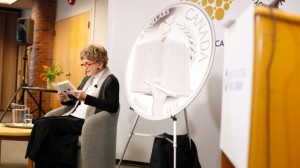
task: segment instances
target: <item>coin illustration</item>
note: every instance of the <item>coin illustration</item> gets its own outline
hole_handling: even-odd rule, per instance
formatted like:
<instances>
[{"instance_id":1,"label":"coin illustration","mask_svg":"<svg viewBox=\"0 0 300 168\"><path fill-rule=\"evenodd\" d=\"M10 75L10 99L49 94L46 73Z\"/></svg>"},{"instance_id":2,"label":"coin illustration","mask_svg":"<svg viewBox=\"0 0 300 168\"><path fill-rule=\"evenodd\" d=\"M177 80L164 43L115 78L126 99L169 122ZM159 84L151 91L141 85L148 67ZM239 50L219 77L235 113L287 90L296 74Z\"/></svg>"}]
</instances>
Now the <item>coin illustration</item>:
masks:
<instances>
[{"instance_id":1,"label":"coin illustration","mask_svg":"<svg viewBox=\"0 0 300 168\"><path fill-rule=\"evenodd\" d=\"M215 34L214 29L209 16L205 12L204 10L194 4L186 2L181 2L167 7L156 14L146 24L138 36L132 48L129 58L126 71L126 82L125 90L130 106L141 116L150 120L160 120L168 118L184 110L194 99L198 94L203 86L207 78L212 65L215 47L214 48Z\"/></svg>"}]
</instances>

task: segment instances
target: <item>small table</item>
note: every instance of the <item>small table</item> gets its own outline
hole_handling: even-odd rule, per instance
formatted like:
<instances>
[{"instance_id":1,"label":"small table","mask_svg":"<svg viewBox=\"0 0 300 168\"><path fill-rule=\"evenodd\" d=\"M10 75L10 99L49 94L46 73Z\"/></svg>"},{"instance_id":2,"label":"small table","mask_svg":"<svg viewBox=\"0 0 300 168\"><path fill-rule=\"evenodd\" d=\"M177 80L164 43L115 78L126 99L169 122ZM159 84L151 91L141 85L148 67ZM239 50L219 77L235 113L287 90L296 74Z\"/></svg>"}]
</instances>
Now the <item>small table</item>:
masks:
<instances>
[{"instance_id":1,"label":"small table","mask_svg":"<svg viewBox=\"0 0 300 168\"><path fill-rule=\"evenodd\" d=\"M38 110L38 115L40 118L43 112L45 115L45 112L42 107L42 96L43 92L57 93L57 90L48 89L39 87L38 87L20 86L10 101L8 105L4 111L4 112L1 118L0 117L0 122L1 122L9 108L11 108L11 103L15 100L17 95L22 88L23 91L22 96L24 96L24 92L26 91L32 99L34 102L38 107L38 108L30 112L32 113ZM39 101L34 97L30 91L39 91ZM23 99L22 102L23 103L24 103Z\"/></svg>"},{"instance_id":2,"label":"small table","mask_svg":"<svg viewBox=\"0 0 300 168\"><path fill-rule=\"evenodd\" d=\"M0 124L0 163L1 161L1 144L2 140L7 140L24 141L28 141L31 134L31 130L33 129L25 128L16 128L6 127L5 124L1 123ZM33 168L33 163L29 158L28 161L28 168Z\"/></svg>"},{"instance_id":3,"label":"small table","mask_svg":"<svg viewBox=\"0 0 300 168\"><path fill-rule=\"evenodd\" d=\"M42 107L42 93L45 92L53 93L57 93L57 90L49 89L38 87L32 87L26 86L22 86L22 89L27 91L27 92L38 107L38 108L32 111L31 113L32 113L37 110L39 111L38 116L41 117L42 113L45 114L45 112ZM39 91L39 101L36 100L30 91Z\"/></svg>"}]
</instances>

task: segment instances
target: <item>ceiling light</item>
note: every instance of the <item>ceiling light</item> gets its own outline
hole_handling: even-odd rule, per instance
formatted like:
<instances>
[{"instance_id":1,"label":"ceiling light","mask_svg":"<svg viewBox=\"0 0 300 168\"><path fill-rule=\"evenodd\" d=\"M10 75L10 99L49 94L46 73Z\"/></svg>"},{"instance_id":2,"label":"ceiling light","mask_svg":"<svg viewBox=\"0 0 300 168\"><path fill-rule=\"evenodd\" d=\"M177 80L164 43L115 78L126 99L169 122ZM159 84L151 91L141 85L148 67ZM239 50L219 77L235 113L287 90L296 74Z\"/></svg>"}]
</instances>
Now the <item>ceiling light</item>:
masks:
<instances>
[{"instance_id":1,"label":"ceiling light","mask_svg":"<svg viewBox=\"0 0 300 168\"><path fill-rule=\"evenodd\" d=\"M17 1L18 0L0 0L0 3L11 4Z\"/></svg>"}]
</instances>

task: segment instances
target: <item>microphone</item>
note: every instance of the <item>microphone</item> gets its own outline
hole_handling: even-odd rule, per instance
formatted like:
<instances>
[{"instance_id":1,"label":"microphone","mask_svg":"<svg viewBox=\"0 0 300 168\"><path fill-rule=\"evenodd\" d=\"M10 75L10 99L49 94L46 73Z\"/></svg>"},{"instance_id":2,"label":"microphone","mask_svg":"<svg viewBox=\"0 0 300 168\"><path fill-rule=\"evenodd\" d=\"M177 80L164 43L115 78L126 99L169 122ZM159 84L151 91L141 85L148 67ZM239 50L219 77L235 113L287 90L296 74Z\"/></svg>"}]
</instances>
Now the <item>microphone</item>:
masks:
<instances>
[{"instance_id":1,"label":"microphone","mask_svg":"<svg viewBox=\"0 0 300 168\"><path fill-rule=\"evenodd\" d=\"M96 83L94 86L96 89L98 87Z\"/></svg>"}]
</instances>

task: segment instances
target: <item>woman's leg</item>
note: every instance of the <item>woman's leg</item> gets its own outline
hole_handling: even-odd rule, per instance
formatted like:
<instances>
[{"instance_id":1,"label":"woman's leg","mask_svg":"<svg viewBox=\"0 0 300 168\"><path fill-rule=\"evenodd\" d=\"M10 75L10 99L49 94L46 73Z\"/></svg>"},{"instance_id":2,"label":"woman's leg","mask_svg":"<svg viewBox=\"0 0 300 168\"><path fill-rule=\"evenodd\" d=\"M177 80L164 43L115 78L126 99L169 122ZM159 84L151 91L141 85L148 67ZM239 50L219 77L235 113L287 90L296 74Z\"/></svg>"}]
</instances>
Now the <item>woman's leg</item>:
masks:
<instances>
[{"instance_id":1,"label":"woman's leg","mask_svg":"<svg viewBox=\"0 0 300 168\"><path fill-rule=\"evenodd\" d=\"M78 135L80 135L82 127L84 120L69 116L61 116L57 117L47 117L36 120L28 145L26 156L35 161L38 160L42 162L50 164L55 164L52 166L58 167L69 167L73 167L76 162L76 144L78 139Z\"/></svg>"},{"instance_id":2,"label":"woman's leg","mask_svg":"<svg viewBox=\"0 0 300 168\"><path fill-rule=\"evenodd\" d=\"M26 154L25 153L25 158L29 157L30 159L34 161L41 146L48 133L48 126L47 126L45 118L40 118L35 121L28 144Z\"/></svg>"},{"instance_id":3,"label":"woman's leg","mask_svg":"<svg viewBox=\"0 0 300 168\"><path fill-rule=\"evenodd\" d=\"M66 133L70 133L78 135L80 135L84 121L83 119L80 119L76 117L70 116L61 116L59 117L49 117L48 121L47 125L48 124L49 131L51 131L51 133L59 135L65 135Z\"/></svg>"},{"instance_id":4,"label":"woman's leg","mask_svg":"<svg viewBox=\"0 0 300 168\"><path fill-rule=\"evenodd\" d=\"M77 148L78 137L81 133L82 128L84 121L83 119L79 119L75 117L69 116L65 116L57 118L50 118L48 121L49 135L46 141L48 145L44 145L42 150L44 154L38 157L52 167L57 168L72 168L76 167L77 159L77 152L78 146ZM48 157L52 157L50 161Z\"/></svg>"}]
</instances>

